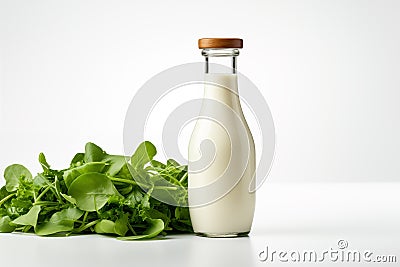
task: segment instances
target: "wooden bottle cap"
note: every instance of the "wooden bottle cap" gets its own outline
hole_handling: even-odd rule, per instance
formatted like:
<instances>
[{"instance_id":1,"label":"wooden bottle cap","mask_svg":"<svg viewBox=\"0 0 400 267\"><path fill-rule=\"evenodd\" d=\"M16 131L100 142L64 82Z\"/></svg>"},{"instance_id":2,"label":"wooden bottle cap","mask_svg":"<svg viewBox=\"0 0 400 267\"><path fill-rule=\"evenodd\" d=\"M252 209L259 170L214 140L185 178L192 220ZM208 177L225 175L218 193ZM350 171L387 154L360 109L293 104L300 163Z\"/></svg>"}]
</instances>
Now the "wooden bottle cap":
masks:
<instances>
[{"instance_id":1,"label":"wooden bottle cap","mask_svg":"<svg viewBox=\"0 0 400 267\"><path fill-rule=\"evenodd\" d=\"M200 49L213 48L243 48L243 40L238 38L203 38L198 40L198 46Z\"/></svg>"}]
</instances>

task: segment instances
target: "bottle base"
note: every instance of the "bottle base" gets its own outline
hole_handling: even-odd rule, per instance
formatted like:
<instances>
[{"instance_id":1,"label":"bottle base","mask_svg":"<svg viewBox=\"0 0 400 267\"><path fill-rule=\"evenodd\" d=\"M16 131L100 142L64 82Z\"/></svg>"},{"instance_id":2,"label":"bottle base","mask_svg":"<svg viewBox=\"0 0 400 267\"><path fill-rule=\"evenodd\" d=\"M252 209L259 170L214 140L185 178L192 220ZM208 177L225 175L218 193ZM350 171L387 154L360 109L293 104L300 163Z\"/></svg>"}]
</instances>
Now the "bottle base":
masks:
<instances>
[{"instance_id":1,"label":"bottle base","mask_svg":"<svg viewBox=\"0 0 400 267\"><path fill-rule=\"evenodd\" d=\"M195 234L198 236L212 238L228 238L243 237L247 237L250 232L251 231L246 231L248 232L241 232L223 233L208 233L196 232Z\"/></svg>"}]
</instances>

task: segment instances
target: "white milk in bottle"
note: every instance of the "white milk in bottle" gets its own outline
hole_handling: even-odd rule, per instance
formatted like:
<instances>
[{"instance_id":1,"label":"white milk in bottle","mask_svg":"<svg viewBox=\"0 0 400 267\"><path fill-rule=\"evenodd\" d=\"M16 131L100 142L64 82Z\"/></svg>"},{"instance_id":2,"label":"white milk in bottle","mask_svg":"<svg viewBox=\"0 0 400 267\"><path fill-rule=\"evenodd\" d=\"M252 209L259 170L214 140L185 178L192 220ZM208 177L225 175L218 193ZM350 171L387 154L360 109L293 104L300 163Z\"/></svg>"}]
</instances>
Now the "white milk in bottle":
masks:
<instances>
[{"instance_id":1,"label":"white milk in bottle","mask_svg":"<svg viewBox=\"0 0 400 267\"><path fill-rule=\"evenodd\" d=\"M236 70L237 57L239 53L239 48L243 48L243 39L213 38L199 39L199 48L203 49L202 53L206 60L205 65L205 83L203 104L189 143L189 201L191 218L194 230L197 234L210 237L231 237L247 235L251 228L255 206L255 191L249 186L255 177L256 163L254 141L242 111L240 103Z\"/></svg>"}]
</instances>

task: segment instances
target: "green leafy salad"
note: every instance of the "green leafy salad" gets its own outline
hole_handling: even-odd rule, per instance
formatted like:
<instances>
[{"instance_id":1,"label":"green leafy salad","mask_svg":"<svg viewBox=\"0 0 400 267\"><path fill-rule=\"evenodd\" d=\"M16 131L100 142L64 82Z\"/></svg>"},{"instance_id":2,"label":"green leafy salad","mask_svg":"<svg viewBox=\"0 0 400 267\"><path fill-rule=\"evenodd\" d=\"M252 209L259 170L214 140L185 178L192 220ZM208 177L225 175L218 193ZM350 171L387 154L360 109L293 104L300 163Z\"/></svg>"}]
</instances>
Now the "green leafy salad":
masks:
<instances>
[{"instance_id":1,"label":"green leafy salad","mask_svg":"<svg viewBox=\"0 0 400 267\"><path fill-rule=\"evenodd\" d=\"M78 153L72 160L68 169L55 170L50 167L43 153L39 154L39 162L44 170L34 178L28 169L21 165L15 164L7 167L4 173L6 184L0 190L0 232L32 232L39 236L82 234L95 233L115 236L121 240L131 240L148 239L169 233L188 232L193 232L187 205L187 167L179 164L171 159L165 164L153 159L157 152L155 147L152 143L145 141L139 145L132 157L128 157L120 155L110 155L93 143L87 143L85 147L85 153ZM155 195L168 196L174 205L158 200Z\"/></svg>"}]
</instances>

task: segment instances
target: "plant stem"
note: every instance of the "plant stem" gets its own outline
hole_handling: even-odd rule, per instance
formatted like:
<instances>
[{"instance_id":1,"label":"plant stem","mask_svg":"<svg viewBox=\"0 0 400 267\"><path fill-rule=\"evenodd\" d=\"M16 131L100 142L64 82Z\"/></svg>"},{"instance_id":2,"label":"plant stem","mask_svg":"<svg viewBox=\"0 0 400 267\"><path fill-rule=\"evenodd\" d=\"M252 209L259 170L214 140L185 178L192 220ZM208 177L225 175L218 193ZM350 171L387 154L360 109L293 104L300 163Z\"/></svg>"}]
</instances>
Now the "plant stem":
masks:
<instances>
[{"instance_id":1,"label":"plant stem","mask_svg":"<svg viewBox=\"0 0 400 267\"><path fill-rule=\"evenodd\" d=\"M128 223L128 227L133 234L136 235L137 235L137 234L134 230L130 223Z\"/></svg>"},{"instance_id":2,"label":"plant stem","mask_svg":"<svg viewBox=\"0 0 400 267\"><path fill-rule=\"evenodd\" d=\"M188 174L187 171L184 175L179 181L181 183L186 180L187 176L188 178Z\"/></svg>"},{"instance_id":3,"label":"plant stem","mask_svg":"<svg viewBox=\"0 0 400 267\"><path fill-rule=\"evenodd\" d=\"M93 221L83 226L82 226L79 228L77 230L78 233L83 231L97 224L97 223L101 221L101 219L100 219Z\"/></svg>"},{"instance_id":4,"label":"plant stem","mask_svg":"<svg viewBox=\"0 0 400 267\"><path fill-rule=\"evenodd\" d=\"M164 174L163 175L167 176L175 182L179 184L179 186L183 187L183 186L179 180L178 180L173 176L168 173ZM161 177L165 179L165 178L161 176Z\"/></svg>"},{"instance_id":5,"label":"plant stem","mask_svg":"<svg viewBox=\"0 0 400 267\"><path fill-rule=\"evenodd\" d=\"M139 184L135 181L121 178L112 177L108 176L109 179L113 181L119 182L126 183L134 185L138 185Z\"/></svg>"},{"instance_id":6,"label":"plant stem","mask_svg":"<svg viewBox=\"0 0 400 267\"><path fill-rule=\"evenodd\" d=\"M45 190L43 190L43 192L36 198L35 202L39 201L50 189L50 186L48 186L48 188L47 186Z\"/></svg>"},{"instance_id":7,"label":"plant stem","mask_svg":"<svg viewBox=\"0 0 400 267\"><path fill-rule=\"evenodd\" d=\"M38 201L34 203L33 202L33 206L39 205L43 206L41 205L46 206L56 206L60 204L58 202L46 201Z\"/></svg>"},{"instance_id":8,"label":"plant stem","mask_svg":"<svg viewBox=\"0 0 400 267\"><path fill-rule=\"evenodd\" d=\"M86 222L89 212L87 211L86 211L83 218L82 225L83 226Z\"/></svg>"},{"instance_id":9,"label":"plant stem","mask_svg":"<svg viewBox=\"0 0 400 267\"><path fill-rule=\"evenodd\" d=\"M138 185L143 188L143 187L147 187L145 185L132 180L125 179L119 178L108 176L109 179L113 181L119 182L126 183L134 185ZM154 189L158 189L173 190L177 190L177 188L176 187L162 186L154 186ZM179 181L175 179L178 183L179 183Z\"/></svg>"},{"instance_id":10,"label":"plant stem","mask_svg":"<svg viewBox=\"0 0 400 267\"><path fill-rule=\"evenodd\" d=\"M179 189L177 187L163 186L154 186L154 190L155 189L163 190L161 189L168 190L175 190Z\"/></svg>"},{"instance_id":11,"label":"plant stem","mask_svg":"<svg viewBox=\"0 0 400 267\"><path fill-rule=\"evenodd\" d=\"M16 193L12 193L14 194L11 194L5 197L1 200L0 201L0 206L1 206L9 199L16 195Z\"/></svg>"},{"instance_id":12,"label":"plant stem","mask_svg":"<svg viewBox=\"0 0 400 267\"><path fill-rule=\"evenodd\" d=\"M113 181L118 182L125 183L133 185L137 185L142 188L146 188L150 186L148 185L146 185L142 183L136 182L138 181L131 180L120 178L119 178L108 176L109 179Z\"/></svg>"}]
</instances>

